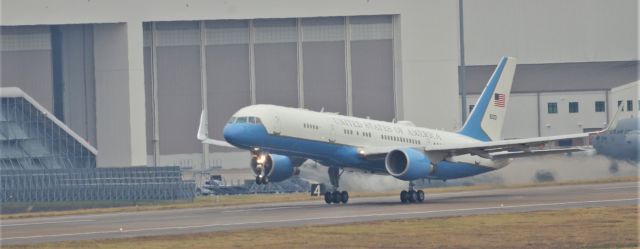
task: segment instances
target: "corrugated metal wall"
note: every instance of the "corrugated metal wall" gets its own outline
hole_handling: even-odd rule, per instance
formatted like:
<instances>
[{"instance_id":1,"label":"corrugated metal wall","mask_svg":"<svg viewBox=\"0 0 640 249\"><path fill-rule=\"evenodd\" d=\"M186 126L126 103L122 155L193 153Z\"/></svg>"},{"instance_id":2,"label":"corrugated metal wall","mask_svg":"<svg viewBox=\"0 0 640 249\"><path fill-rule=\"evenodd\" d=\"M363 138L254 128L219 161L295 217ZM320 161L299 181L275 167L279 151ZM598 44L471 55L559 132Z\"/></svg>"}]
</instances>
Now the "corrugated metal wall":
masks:
<instances>
[{"instance_id":1,"label":"corrugated metal wall","mask_svg":"<svg viewBox=\"0 0 640 249\"><path fill-rule=\"evenodd\" d=\"M202 105L200 47L204 43L209 133L212 138L222 139L222 130L228 118L240 108L252 104L271 104L336 112L391 121L395 116L393 38L392 16L360 16L356 17L340 17L237 20L228 20L181 22L155 22L155 36L152 23L144 23L146 105L147 111L147 150L150 155L154 152L153 133L153 43L156 50L159 147L161 155L202 153L202 145L194 138ZM224 151L224 148L212 147L211 151ZM203 23L204 39L200 38Z\"/></svg>"}]
</instances>

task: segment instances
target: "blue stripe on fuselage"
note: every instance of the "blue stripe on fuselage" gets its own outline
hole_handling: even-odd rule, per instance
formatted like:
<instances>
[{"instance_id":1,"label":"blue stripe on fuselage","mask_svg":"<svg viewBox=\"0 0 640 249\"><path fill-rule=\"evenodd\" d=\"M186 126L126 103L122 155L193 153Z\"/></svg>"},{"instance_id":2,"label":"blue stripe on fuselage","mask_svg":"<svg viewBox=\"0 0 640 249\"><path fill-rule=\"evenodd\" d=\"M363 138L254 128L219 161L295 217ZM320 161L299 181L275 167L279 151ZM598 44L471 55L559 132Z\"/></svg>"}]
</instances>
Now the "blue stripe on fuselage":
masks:
<instances>
[{"instance_id":1,"label":"blue stripe on fuselage","mask_svg":"<svg viewBox=\"0 0 640 249\"><path fill-rule=\"evenodd\" d=\"M255 148L259 148L270 153L289 156L302 157L318 161L329 166L338 167L346 166L369 171L386 172L384 160L366 160L360 157L355 147L347 145L303 139L285 136L269 134L263 125L259 124L253 124L238 123L226 125L224 129L224 136L226 141L237 147L249 150ZM470 176L493 170L490 168L461 163L442 162L437 165L432 178L439 179L450 179Z\"/></svg>"}]
</instances>

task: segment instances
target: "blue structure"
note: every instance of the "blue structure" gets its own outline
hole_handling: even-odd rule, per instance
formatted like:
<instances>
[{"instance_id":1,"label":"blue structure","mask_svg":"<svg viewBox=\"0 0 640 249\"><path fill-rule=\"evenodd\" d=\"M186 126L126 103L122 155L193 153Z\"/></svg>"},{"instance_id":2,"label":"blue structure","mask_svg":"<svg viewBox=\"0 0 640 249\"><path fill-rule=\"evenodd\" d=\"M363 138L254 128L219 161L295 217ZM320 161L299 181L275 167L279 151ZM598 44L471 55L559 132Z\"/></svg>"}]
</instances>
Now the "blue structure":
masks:
<instances>
[{"instance_id":1,"label":"blue structure","mask_svg":"<svg viewBox=\"0 0 640 249\"><path fill-rule=\"evenodd\" d=\"M96 168L97 150L29 96L18 88L1 88L0 96L0 170L19 169L51 169Z\"/></svg>"},{"instance_id":2,"label":"blue structure","mask_svg":"<svg viewBox=\"0 0 640 249\"><path fill-rule=\"evenodd\" d=\"M115 168L96 168L97 150L49 112L32 98L18 88L0 88L0 203L23 202L88 201L147 201L170 200L193 200L195 193L195 183L191 181L183 181L180 167L137 167Z\"/></svg>"}]
</instances>

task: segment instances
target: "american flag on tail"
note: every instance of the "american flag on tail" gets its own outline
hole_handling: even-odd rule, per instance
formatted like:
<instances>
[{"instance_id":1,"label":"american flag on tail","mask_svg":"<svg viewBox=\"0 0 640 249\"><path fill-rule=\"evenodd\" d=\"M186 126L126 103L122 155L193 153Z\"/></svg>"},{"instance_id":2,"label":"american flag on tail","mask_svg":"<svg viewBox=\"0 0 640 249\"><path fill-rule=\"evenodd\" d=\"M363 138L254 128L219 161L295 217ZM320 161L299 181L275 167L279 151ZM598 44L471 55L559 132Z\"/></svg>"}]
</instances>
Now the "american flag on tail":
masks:
<instances>
[{"instance_id":1,"label":"american flag on tail","mask_svg":"<svg viewBox=\"0 0 640 249\"><path fill-rule=\"evenodd\" d=\"M494 106L499 107L505 107L505 94L497 93L495 93L494 96Z\"/></svg>"}]
</instances>

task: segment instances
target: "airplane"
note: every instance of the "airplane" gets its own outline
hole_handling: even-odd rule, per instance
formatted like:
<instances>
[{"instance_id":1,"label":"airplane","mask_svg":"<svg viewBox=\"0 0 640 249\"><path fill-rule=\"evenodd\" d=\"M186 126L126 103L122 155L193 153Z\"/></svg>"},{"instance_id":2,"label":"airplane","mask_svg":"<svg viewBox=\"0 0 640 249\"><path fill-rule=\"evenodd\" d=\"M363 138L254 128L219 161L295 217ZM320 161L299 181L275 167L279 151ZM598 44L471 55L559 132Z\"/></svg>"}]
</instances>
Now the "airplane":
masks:
<instances>
[{"instance_id":1,"label":"airplane","mask_svg":"<svg viewBox=\"0 0 640 249\"><path fill-rule=\"evenodd\" d=\"M638 145L640 142L640 128L639 130L640 120L636 117L635 117L618 120L614 128L609 127L602 132L593 137L592 141L593 147L597 153L605 156L611 160L610 171L615 173L618 169L617 160L622 160L627 162L632 165L638 165L639 159L639 151ZM613 120L616 120L615 115Z\"/></svg>"},{"instance_id":2,"label":"airplane","mask_svg":"<svg viewBox=\"0 0 640 249\"><path fill-rule=\"evenodd\" d=\"M418 127L409 121L388 122L303 109L261 104L244 107L234 113L222 131L225 141L207 138L206 112L202 112L197 138L204 143L250 150L251 156L250 165L256 176L256 184L281 181L297 174L304 160L310 159L328 167L328 173L333 190L325 192L324 199L327 204L347 203L349 198L348 191L339 191L339 179L345 170L392 176L408 182L408 189L400 191L400 202L405 203L419 203L425 200L424 190L415 190L413 182L422 179L445 180L473 176L502 168L509 164L513 158L580 151L578 147L542 149L543 144L559 140L588 137L588 133L508 140L503 140L501 134L517 60L511 57L502 57L470 115L460 130L453 132Z\"/></svg>"}]
</instances>

